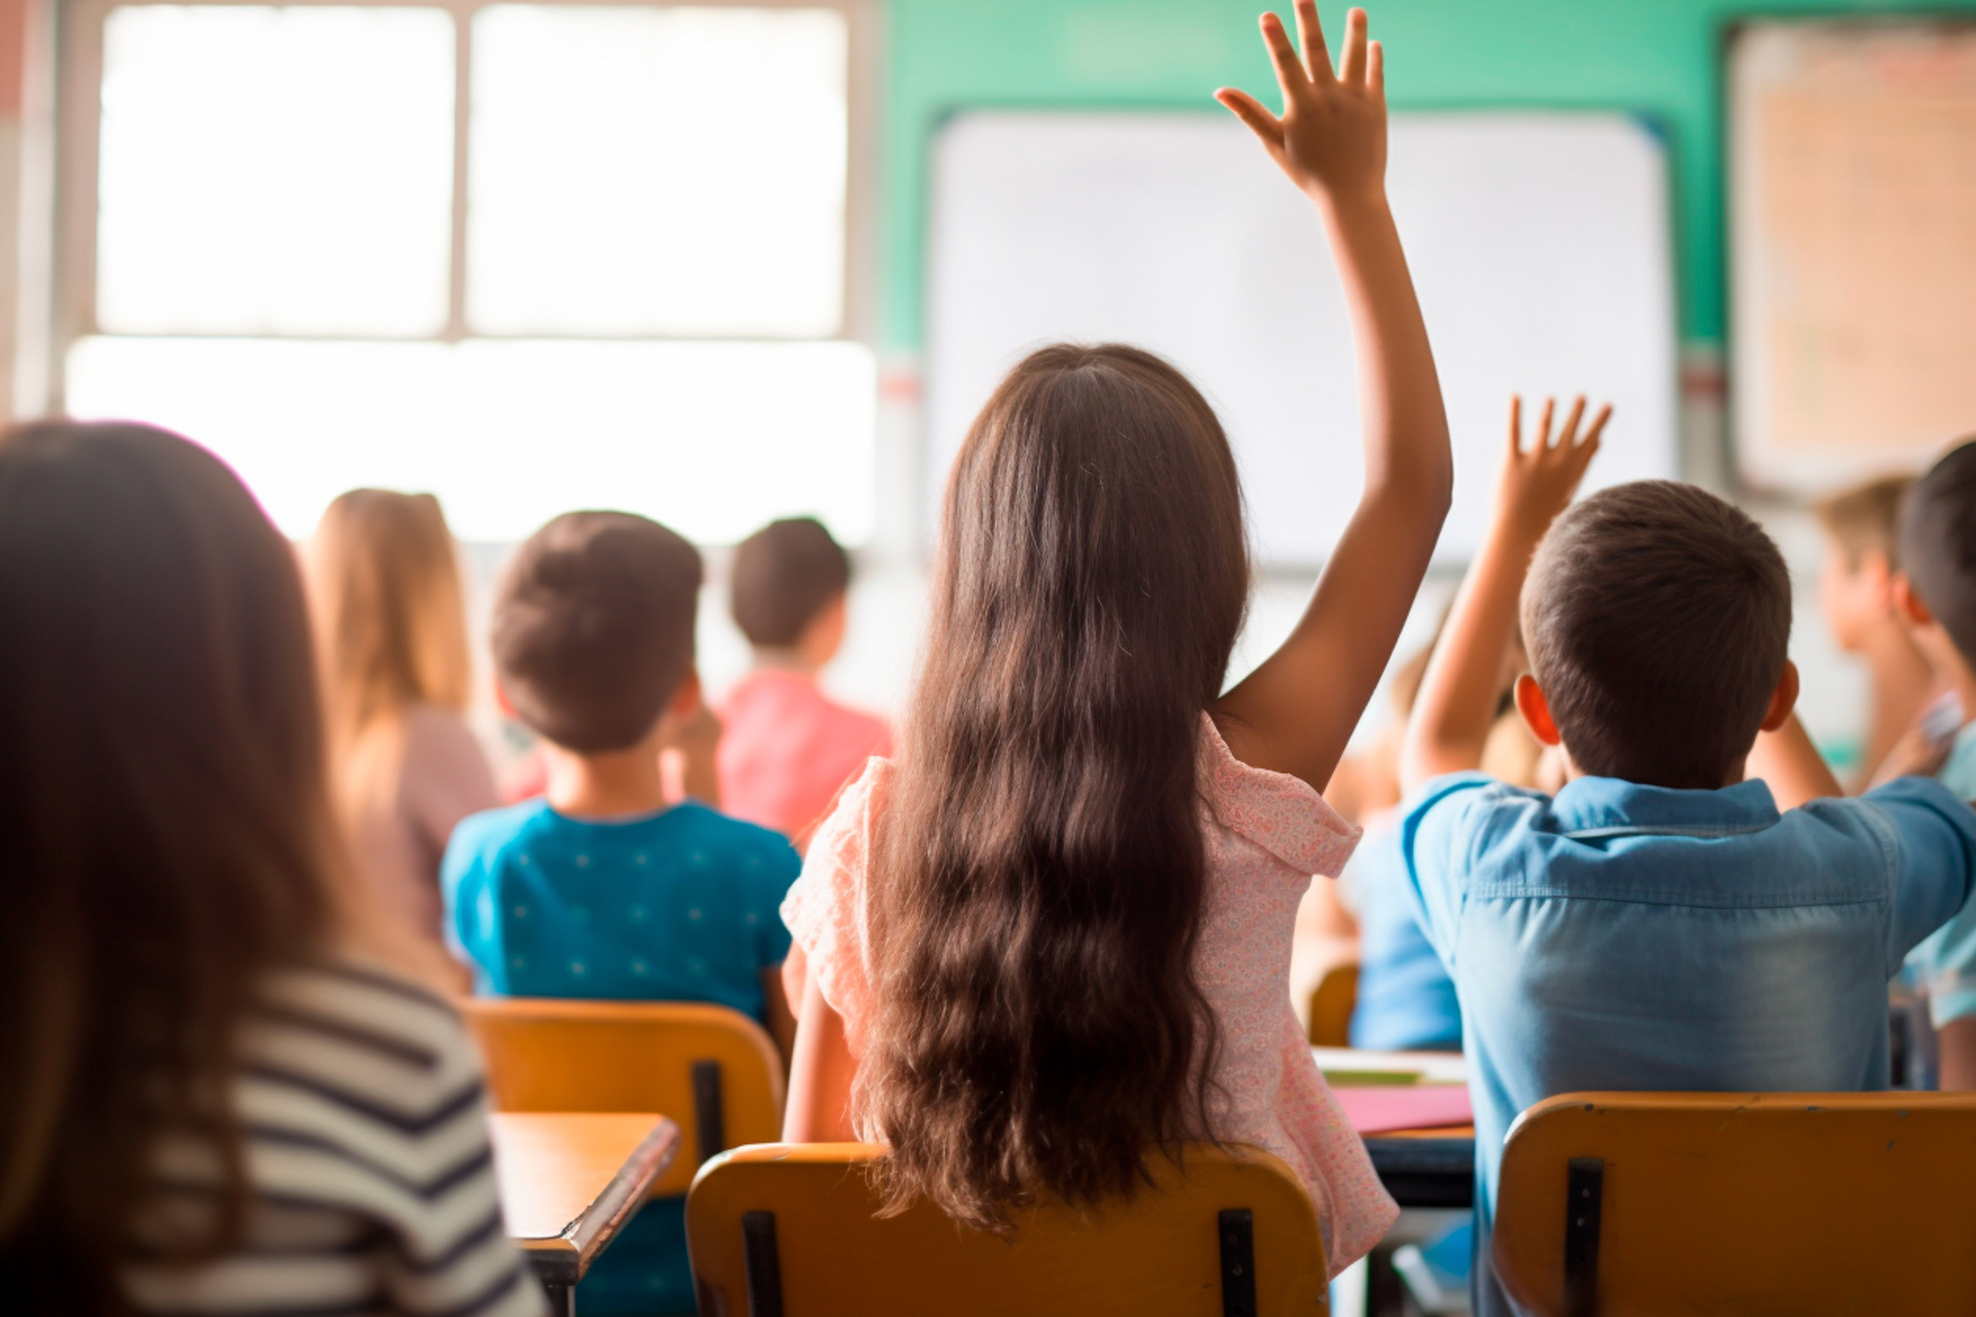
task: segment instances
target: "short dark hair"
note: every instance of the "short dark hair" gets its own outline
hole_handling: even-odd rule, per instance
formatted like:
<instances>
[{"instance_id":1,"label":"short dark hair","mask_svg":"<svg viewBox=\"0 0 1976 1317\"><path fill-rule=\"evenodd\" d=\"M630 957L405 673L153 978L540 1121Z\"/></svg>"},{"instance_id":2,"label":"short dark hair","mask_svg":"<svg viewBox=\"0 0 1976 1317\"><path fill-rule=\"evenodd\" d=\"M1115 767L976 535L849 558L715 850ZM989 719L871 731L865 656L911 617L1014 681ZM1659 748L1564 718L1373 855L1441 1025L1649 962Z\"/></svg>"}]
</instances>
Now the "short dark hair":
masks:
<instances>
[{"instance_id":1,"label":"short dark hair","mask_svg":"<svg viewBox=\"0 0 1976 1317\"><path fill-rule=\"evenodd\" d=\"M1715 789L1734 778L1756 737L1788 658L1792 594L1787 568L1774 542L1748 514L1696 486L1668 481L1640 481L1610 488L1584 499L1558 519L1537 550L1522 598L1522 622L1530 664L1573 761L1582 772L1668 788Z\"/></svg>"},{"instance_id":2,"label":"short dark hair","mask_svg":"<svg viewBox=\"0 0 1976 1317\"><path fill-rule=\"evenodd\" d=\"M1942 625L1960 654L1976 663L1976 437L1971 437L1949 452L1915 483L1904 504L1899 533L1900 561L1914 591Z\"/></svg>"},{"instance_id":3,"label":"short dark hair","mask_svg":"<svg viewBox=\"0 0 1976 1317\"><path fill-rule=\"evenodd\" d=\"M1911 475L1886 476L1831 493L1814 503L1812 510L1822 529L1844 553L1848 567L1856 570L1867 553L1877 550L1887 555L1890 565L1898 565L1897 539L1900 514L1905 495L1915 482Z\"/></svg>"},{"instance_id":4,"label":"short dark hair","mask_svg":"<svg viewBox=\"0 0 1976 1317\"><path fill-rule=\"evenodd\" d=\"M492 649L503 689L520 720L549 741L575 753L602 753L632 747L648 734L694 664L696 597L703 578L699 552L678 534L646 518L626 513L588 511L559 515L522 544L504 578L494 609Z\"/></svg>"},{"instance_id":5,"label":"short dark hair","mask_svg":"<svg viewBox=\"0 0 1976 1317\"><path fill-rule=\"evenodd\" d=\"M818 520L806 517L774 521L744 540L735 551L731 582L732 618L753 645L764 647L793 647L821 610L848 589L851 574L849 556Z\"/></svg>"}]
</instances>

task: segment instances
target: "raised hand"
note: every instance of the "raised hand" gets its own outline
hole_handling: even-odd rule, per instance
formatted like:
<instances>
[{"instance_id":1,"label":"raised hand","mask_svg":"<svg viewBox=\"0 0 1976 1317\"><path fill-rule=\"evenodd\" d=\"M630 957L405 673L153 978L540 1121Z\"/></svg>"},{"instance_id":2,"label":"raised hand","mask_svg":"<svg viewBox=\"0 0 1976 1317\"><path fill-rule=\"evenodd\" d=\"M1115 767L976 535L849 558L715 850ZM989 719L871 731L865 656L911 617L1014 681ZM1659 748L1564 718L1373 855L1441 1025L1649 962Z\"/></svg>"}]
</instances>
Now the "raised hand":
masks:
<instances>
[{"instance_id":1,"label":"raised hand","mask_svg":"<svg viewBox=\"0 0 1976 1317\"><path fill-rule=\"evenodd\" d=\"M1298 187L1317 199L1348 199L1382 194L1386 157L1386 113L1381 45L1367 40L1368 20L1362 8L1349 10L1342 60L1334 71L1318 19L1315 0L1295 0L1298 42L1294 47L1278 15L1265 12L1259 23L1282 93L1284 107L1280 118L1240 89L1221 88L1215 97L1254 131L1270 155Z\"/></svg>"},{"instance_id":2,"label":"raised hand","mask_svg":"<svg viewBox=\"0 0 1976 1317\"><path fill-rule=\"evenodd\" d=\"M1534 543L1569 504L1599 446L1601 434L1612 412L1610 404L1602 407L1582 436L1578 432L1587 404L1582 395L1575 399L1561 429L1553 437L1551 429L1555 400L1547 398L1529 448L1522 447L1521 396L1512 396L1508 428L1508 443L1498 484L1496 517Z\"/></svg>"},{"instance_id":3,"label":"raised hand","mask_svg":"<svg viewBox=\"0 0 1976 1317\"><path fill-rule=\"evenodd\" d=\"M1463 581L1421 683L1408 724L1401 755L1401 779L1408 793L1436 775L1479 768L1497 707L1503 658L1514 635L1520 593L1537 543L1572 498L1597 448L1612 408L1603 406L1581 437L1579 432L1586 400L1577 398L1557 435L1552 436L1553 402L1547 400L1529 448L1522 443L1521 398L1512 398L1508 436L1491 525Z\"/></svg>"},{"instance_id":4,"label":"raised hand","mask_svg":"<svg viewBox=\"0 0 1976 1317\"><path fill-rule=\"evenodd\" d=\"M1280 647L1214 705L1214 717L1230 750L1246 764L1296 776L1320 791L1330 779L1390 659L1450 505L1453 475L1446 416L1427 332L1385 192L1386 128L1381 49L1368 41L1366 15L1351 11L1341 61L1334 72L1319 26L1314 0L1297 0L1301 54L1274 13L1262 16L1261 29L1282 88L1284 111L1278 118L1245 93L1223 88L1216 97L1255 132L1274 161L1318 204L1351 323L1357 364L1365 485L1346 529L1333 549L1302 618ZM1308 408L1313 431L1324 430L1333 401L1312 388ZM1311 498L1336 498L1335 485L1310 489Z\"/></svg>"}]
</instances>

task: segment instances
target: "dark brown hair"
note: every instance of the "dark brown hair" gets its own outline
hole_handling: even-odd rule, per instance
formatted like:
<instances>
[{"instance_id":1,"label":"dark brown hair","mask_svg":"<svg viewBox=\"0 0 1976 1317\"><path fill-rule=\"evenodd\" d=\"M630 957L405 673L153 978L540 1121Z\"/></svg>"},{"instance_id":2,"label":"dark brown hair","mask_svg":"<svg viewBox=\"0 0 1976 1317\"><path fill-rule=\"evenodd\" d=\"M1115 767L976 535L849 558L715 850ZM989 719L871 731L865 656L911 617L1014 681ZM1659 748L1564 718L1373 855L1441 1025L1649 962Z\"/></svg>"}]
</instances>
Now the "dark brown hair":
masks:
<instances>
[{"instance_id":1,"label":"dark brown hair","mask_svg":"<svg viewBox=\"0 0 1976 1317\"><path fill-rule=\"evenodd\" d=\"M694 663L696 597L703 578L700 554L689 542L660 524L629 513L592 511L564 514L547 523L520 547L504 578L494 609L492 649L502 688L520 719L550 742L582 755L629 749L649 733Z\"/></svg>"},{"instance_id":2,"label":"dark brown hair","mask_svg":"<svg viewBox=\"0 0 1976 1317\"><path fill-rule=\"evenodd\" d=\"M929 632L893 794L882 813L872 875L876 1021L859 1074L859 1127L891 1146L879 1178L894 1207L924 1195L967 1224L998 1230L1039 1194L1082 1204L1137 1191L1151 1154L1206 1135L1216 1025L1193 974L1206 875L1195 771L1204 710L1217 698L1246 605L1248 566L1237 472L1223 431L1203 397L1165 361L1132 347L1057 345L1030 355L1004 380L973 425L948 481Z\"/></svg>"},{"instance_id":3,"label":"dark brown hair","mask_svg":"<svg viewBox=\"0 0 1976 1317\"><path fill-rule=\"evenodd\" d=\"M1824 532L1841 548L1849 568L1857 569L1867 552L1878 551L1887 555L1890 566L1898 566L1897 544L1901 506L1909 489L1915 484L1914 476L1887 476L1832 493L1814 503L1812 510Z\"/></svg>"},{"instance_id":4,"label":"dark brown hair","mask_svg":"<svg viewBox=\"0 0 1976 1317\"><path fill-rule=\"evenodd\" d=\"M0 871L7 913L0 925L0 1040L0 1288L29 1312L114 1312L130 1307L116 1287L117 1263L134 1249L133 1221L150 1201L149 1152L165 1130L208 1133L223 1170L222 1208L207 1239L182 1241L191 1256L211 1256L238 1241L248 1195L229 1099L237 1026L268 970L316 955L333 935L338 847L330 821L316 685L302 587L291 550L229 469L193 443L143 425L38 422L0 438Z\"/></svg>"},{"instance_id":5,"label":"dark brown hair","mask_svg":"<svg viewBox=\"0 0 1976 1317\"><path fill-rule=\"evenodd\" d=\"M1906 500L1900 523L1900 562L1916 594L1943 626L1960 654L1976 663L1976 436L1950 451L1915 483Z\"/></svg>"},{"instance_id":6,"label":"dark brown hair","mask_svg":"<svg viewBox=\"0 0 1976 1317\"><path fill-rule=\"evenodd\" d=\"M751 535L737 547L732 567L731 610L735 622L753 646L786 648L795 645L818 612L847 591L851 576L849 556L820 522L808 517L778 520Z\"/></svg>"},{"instance_id":7,"label":"dark brown hair","mask_svg":"<svg viewBox=\"0 0 1976 1317\"><path fill-rule=\"evenodd\" d=\"M1717 789L1734 778L1753 743L1787 660L1791 615L1790 577L1776 546L1757 523L1729 503L1695 486L1667 481L1640 481L1603 490L1573 506L1556 522L1537 550L1522 597L1522 623L1530 664L1574 763L1583 773L1669 788Z\"/></svg>"}]
</instances>

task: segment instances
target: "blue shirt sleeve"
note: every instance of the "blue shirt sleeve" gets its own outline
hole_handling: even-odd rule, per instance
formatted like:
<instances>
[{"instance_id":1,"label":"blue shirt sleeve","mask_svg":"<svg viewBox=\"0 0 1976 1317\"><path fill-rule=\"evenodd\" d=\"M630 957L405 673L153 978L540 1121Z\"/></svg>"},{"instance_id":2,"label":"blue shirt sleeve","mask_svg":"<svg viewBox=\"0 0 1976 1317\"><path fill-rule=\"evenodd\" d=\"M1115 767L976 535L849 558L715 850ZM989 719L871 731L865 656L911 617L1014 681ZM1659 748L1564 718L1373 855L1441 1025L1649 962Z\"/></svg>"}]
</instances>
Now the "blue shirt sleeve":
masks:
<instances>
[{"instance_id":1,"label":"blue shirt sleeve","mask_svg":"<svg viewBox=\"0 0 1976 1317\"><path fill-rule=\"evenodd\" d=\"M1944 936L1930 943L1929 963L1922 967L1935 997L1943 990L1967 998L1948 1019L1976 1012L1976 919L1967 908L1976 867L1976 813L1934 779L1907 777L1871 791L1865 797L1893 827L1898 843L1888 950L1889 974L1896 972L1907 953L1945 923ZM1933 1007L1942 1022L1941 1011L1949 1002L1937 999Z\"/></svg>"},{"instance_id":2,"label":"blue shirt sleeve","mask_svg":"<svg viewBox=\"0 0 1976 1317\"><path fill-rule=\"evenodd\" d=\"M1459 926L1465 900L1473 830L1479 809L1502 784L1481 773L1462 773L1440 776L1423 785L1402 807L1398 836L1409 899L1425 936L1445 966L1454 967Z\"/></svg>"},{"instance_id":3,"label":"blue shirt sleeve","mask_svg":"<svg viewBox=\"0 0 1976 1317\"><path fill-rule=\"evenodd\" d=\"M499 922L492 917L492 880L481 850L463 828L457 829L448 845L439 869L444 912L443 929L446 945L455 958L474 968L477 988L483 992L493 990L493 977L502 964L499 944Z\"/></svg>"},{"instance_id":4,"label":"blue shirt sleeve","mask_svg":"<svg viewBox=\"0 0 1976 1317\"><path fill-rule=\"evenodd\" d=\"M793 939L780 914L781 902L801 871L801 856L783 839L777 837L763 848L751 912L757 935L758 967L765 969L780 965L788 955Z\"/></svg>"}]
</instances>

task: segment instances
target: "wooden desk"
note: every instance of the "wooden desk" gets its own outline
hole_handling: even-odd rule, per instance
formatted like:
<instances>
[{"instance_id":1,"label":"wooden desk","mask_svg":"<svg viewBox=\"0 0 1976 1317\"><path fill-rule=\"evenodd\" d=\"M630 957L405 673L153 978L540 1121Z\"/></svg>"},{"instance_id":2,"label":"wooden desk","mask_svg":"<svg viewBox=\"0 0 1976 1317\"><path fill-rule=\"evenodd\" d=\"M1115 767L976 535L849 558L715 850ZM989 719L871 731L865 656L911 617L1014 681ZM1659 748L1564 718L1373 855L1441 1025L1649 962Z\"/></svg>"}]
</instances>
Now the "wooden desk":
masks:
<instances>
[{"instance_id":1,"label":"wooden desk","mask_svg":"<svg viewBox=\"0 0 1976 1317\"><path fill-rule=\"evenodd\" d=\"M508 1233L530 1258L558 1316L573 1314L573 1288L618 1230L645 1202L650 1185L663 1173L679 1149L680 1133L675 1123L655 1114L597 1113L494 1113L490 1118L497 1180Z\"/></svg>"}]
</instances>

